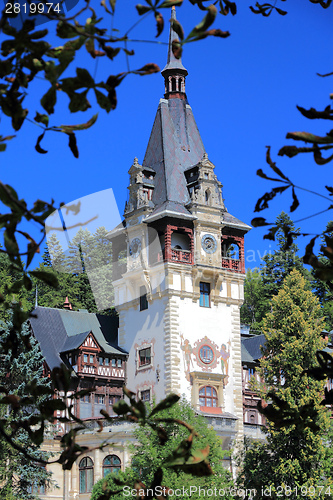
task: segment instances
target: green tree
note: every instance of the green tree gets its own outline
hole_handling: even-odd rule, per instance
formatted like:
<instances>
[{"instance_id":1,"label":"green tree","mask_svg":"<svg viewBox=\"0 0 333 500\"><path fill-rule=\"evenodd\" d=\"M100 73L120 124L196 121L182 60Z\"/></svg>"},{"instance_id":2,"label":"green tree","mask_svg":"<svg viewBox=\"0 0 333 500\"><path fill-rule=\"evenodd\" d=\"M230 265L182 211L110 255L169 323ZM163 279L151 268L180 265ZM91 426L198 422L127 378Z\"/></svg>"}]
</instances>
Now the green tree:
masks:
<instances>
[{"instance_id":1,"label":"green tree","mask_svg":"<svg viewBox=\"0 0 333 500\"><path fill-rule=\"evenodd\" d=\"M320 405L323 396L324 382L320 382L308 376L304 371L316 365L316 352L324 347L324 342L321 335L323 323L319 301L309 289L306 280L298 270L292 270L285 280L279 293L272 298L272 312L268 313L263 321L263 330L266 340L260 365L260 374L264 382L261 387L257 387L262 397L269 404L261 410L267 418L267 442L248 446L245 452L240 480L244 487L257 489L259 498L279 498L279 486L290 487L289 494L281 495L293 499L299 498L299 494L306 498L327 498L327 486L333 486L331 464L328 460L326 447L331 445L325 442L329 423L329 419L326 408ZM260 488L264 485L270 488L271 494L265 496ZM323 490L319 491L318 486L326 486Z\"/></svg>"},{"instance_id":2,"label":"green tree","mask_svg":"<svg viewBox=\"0 0 333 500\"><path fill-rule=\"evenodd\" d=\"M251 325L251 331L260 330L262 321L264 317L271 309L271 297L277 295L282 286L285 279L293 269L297 269L308 281L308 288L310 285L311 275L304 266L302 260L297 254L298 248L294 241L287 250L288 239L288 235L291 231L295 240L300 231L286 213L282 212L277 218L275 224L276 230L274 234L278 244L277 249L272 253L266 254L263 258L263 263L259 270L252 271L248 271L246 277L244 287L244 303L241 309L241 322Z\"/></svg>"},{"instance_id":3,"label":"green tree","mask_svg":"<svg viewBox=\"0 0 333 500\"><path fill-rule=\"evenodd\" d=\"M14 405L1 408L0 429L0 480L2 499L7 497L13 500L24 500L37 497L35 494L39 488L43 489L51 482L50 474L37 460L49 458L47 454L41 451L40 447L32 443L29 433L19 428L15 436L15 443L26 450L28 457L13 448L4 440L3 432L8 433L8 429L13 429L17 422L29 422L35 411L31 397L31 390L29 386L33 385L35 394L41 394L36 397L35 403L39 405L46 401L47 397L43 395L45 387L50 387L50 380L43 375L43 358L38 343L29 333L29 327L27 323L23 324L22 337L19 348L14 357L12 351L4 351L3 347L4 341L9 337L13 324L1 325L0 336L0 390L5 403L8 396L8 403L13 401L13 398L24 403L19 409ZM25 346L24 339L30 343L30 350ZM35 458L33 462L30 457Z\"/></svg>"},{"instance_id":4,"label":"green tree","mask_svg":"<svg viewBox=\"0 0 333 500\"><path fill-rule=\"evenodd\" d=\"M324 282L317 277L315 271L312 271L313 281L312 285L314 289L314 292L318 298L322 306L326 329L330 331L333 329L333 291L330 287L328 283ZM322 246L319 253L319 262L324 266L329 267L330 263L329 258L325 254L323 250L324 246ZM327 236L333 238L333 221L331 221L326 225ZM322 236L322 245L325 243L325 240Z\"/></svg>"},{"instance_id":5,"label":"green tree","mask_svg":"<svg viewBox=\"0 0 333 500\"><path fill-rule=\"evenodd\" d=\"M209 427L204 417L197 415L188 402L183 398L179 403L171 408L160 413L161 418L165 417L183 420L188 424L193 426L200 436L197 440L194 449L202 449L209 445L209 452L208 459L214 472L214 476L204 477L197 477L180 472L175 472L171 469L167 467L163 467L163 461L172 454L172 450L182 442L187 436L188 432L185 428L178 426L175 431L174 423L166 424L164 427L168 436L173 436L162 446L158 446L159 440L157 434L152 429L138 428L134 432L137 443L132 449L133 454L132 463L135 470L139 472L141 481L146 484L150 484L158 467L162 464L163 476L163 484L172 489L181 488L187 485L191 485L207 489L210 488L227 488L231 486L231 480L230 475L223 465L223 461L228 457L229 453L222 450L222 443L213 429ZM192 498L199 498L198 492L194 492ZM229 498L227 494L225 498Z\"/></svg>"},{"instance_id":6,"label":"green tree","mask_svg":"<svg viewBox=\"0 0 333 500\"><path fill-rule=\"evenodd\" d=\"M67 296L74 310L83 309L93 312L109 310L112 303L113 292L112 281L112 246L107 237L107 230L103 227L99 227L93 234L89 231L80 229L69 243L69 251L65 254L54 232L48 239L46 249L43 255L43 261L37 269L43 271L54 273L58 281L57 289L44 282L37 285L37 279L34 280L34 285L38 287L38 302L39 306L62 308L65 299ZM30 301L34 303L34 289L30 296Z\"/></svg>"},{"instance_id":7,"label":"green tree","mask_svg":"<svg viewBox=\"0 0 333 500\"><path fill-rule=\"evenodd\" d=\"M260 331L260 322L269 309L269 299L265 294L262 278L261 271L258 267L252 270L249 268L246 273L244 284L244 302L241 308L241 321L243 324L250 325L252 334Z\"/></svg>"}]
</instances>

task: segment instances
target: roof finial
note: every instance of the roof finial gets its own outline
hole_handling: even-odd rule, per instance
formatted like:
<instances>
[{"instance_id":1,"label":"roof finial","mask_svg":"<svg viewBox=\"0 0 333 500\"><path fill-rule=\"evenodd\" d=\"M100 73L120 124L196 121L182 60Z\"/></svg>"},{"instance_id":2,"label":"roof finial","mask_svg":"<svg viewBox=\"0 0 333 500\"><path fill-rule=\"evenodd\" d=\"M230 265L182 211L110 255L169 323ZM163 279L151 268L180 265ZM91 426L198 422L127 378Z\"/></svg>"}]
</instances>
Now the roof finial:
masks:
<instances>
[{"instance_id":1,"label":"roof finial","mask_svg":"<svg viewBox=\"0 0 333 500\"><path fill-rule=\"evenodd\" d=\"M177 58L175 55L173 50L176 42L180 43L179 38L173 27L173 21L176 20L176 11L174 6L172 6L171 14L171 18L168 48L168 53L167 64L161 73L165 79L165 97L168 98L172 97L185 98L185 78L188 73L186 69L182 64L181 57Z\"/></svg>"}]
</instances>

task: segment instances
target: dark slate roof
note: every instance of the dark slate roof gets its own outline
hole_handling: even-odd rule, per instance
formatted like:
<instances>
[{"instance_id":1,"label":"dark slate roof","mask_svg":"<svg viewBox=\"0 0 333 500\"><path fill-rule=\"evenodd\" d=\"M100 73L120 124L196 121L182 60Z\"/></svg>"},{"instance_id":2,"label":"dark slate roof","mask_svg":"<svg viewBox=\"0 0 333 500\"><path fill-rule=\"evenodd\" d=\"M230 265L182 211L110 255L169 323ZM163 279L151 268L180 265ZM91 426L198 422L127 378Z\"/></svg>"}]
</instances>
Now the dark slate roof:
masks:
<instances>
[{"instance_id":1,"label":"dark slate roof","mask_svg":"<svg viewBox=\"0 0 333 500\"><path fill-rule=\"evenodd\" d=\"M241 345L241 359L242 363L250 363L254 362L254 360L252 356L250 355L245 346L242 340Z\"/></svg>"},{"instance_id":2,"label":"dark slate roof","mask_svg":"<svg viewBox=\"0 0 333 500\"><path fill-rule=\"evenodd\" d=\"M157 207L167 201L172 201L185 205L190 202L184 171L189 167L194 166L200 162L205 151L191 108L184 99L177 98L161 99L157 112L142 167L151 167L157 172L154 181L155 187L152 200Z\"/></svg>"},{"instance_id":3,"label":"dark slate roof","mask_svg":"<svg viewBox=\"0 0 333 500\"><path fill-rule=\"evenodd\" d=\"M87 331L89 332L84 332L71 337L67 337L64 344L61 349L61 352L65 352L70 351L77 348L81 346L89 334L91 332Z\"/></svg>"},{"instance_id":4,"label":"dark slate roof","mask_svg":"<svg viewBox=\"0 0 333 500\"><path fill-rule=\"evenodd\" d=\"M192 220L197 218L191 214L182 204L170 201L168 201L157 207L151 214L149 214L144 220L144 222L150 222L155 219L159 218L163 216L175 217L191 219Z\"/></svg>"},{"instance_id":5,"label":"dark slate roof","mask_svg":"<svg viewBox=\"0 0 333 500\"><path fill-rule=\"evenodd\" d=\"M252 337L246 338L241 338L242 350L242 362L254 362L258 360L262 357L261 346L265 346L265 337L262 333L261 335L256 335ZM243 358L243 353L244 355L244 361ZM249 359L249 355L250 357L252 359Z\"/></svg>"},{"instance_id":6,"label":"dark slate roof","mask_svg":"<svg viewBox=\"0 0 333 500\"><path fill-rule=\"evenodd\" d=\"M76 346L81 345L88 333L92 332L97 342L105 352L112 354L128 354L117 345L117 337L118 319L114 317L82 312L41 307L37 307L32 314L36 317L31 317L30 321L34 336L39 341L43 355L50 369L59 366L63 362L59 354L67 349L68 345Z\"/></svg>"},{"instance_id":7,"label":"dark slate roof","mask_svg":"<svg viewBox=\"0 0 333 500\"><path fill-rule=\"evenodd\" d=\"M244 223L226 211L227 212L223 212L222 221L222 222L228 224L226 225L239 226L240 228L244 228L248 230L251 229L251 226L250 226L245 223Z\"/></svg>"}]
</instances>

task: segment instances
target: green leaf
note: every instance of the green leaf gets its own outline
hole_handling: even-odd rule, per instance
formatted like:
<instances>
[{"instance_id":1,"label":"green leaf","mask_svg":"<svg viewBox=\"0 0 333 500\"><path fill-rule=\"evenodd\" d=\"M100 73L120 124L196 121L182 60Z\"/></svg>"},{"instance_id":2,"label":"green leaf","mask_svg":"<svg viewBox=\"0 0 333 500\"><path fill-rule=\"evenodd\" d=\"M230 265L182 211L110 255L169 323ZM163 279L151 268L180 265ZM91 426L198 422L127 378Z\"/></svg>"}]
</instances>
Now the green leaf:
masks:
<instances>
[{"instance_id":1,"label":"green leaf","mask_svg":"<svg viewBox=\"0 0 333 500\"><path fill-rule=\"evenodd\" d=\"M115 12L116 0L109 0L109 3L113 14Z\"/></svg>"},{"instance_id":2,"label":"green leaf","mask_svg":"<svg viewBox=\"0 0 333 500\"><path fill-rule=\"evenodd\" d=\"M163 32L164 26L164 19L160 12L156 12L154 13L155 17L157 30L156 38Z\"/></svg>"},{"instance_id":3,"label":"green leaf","mask_svg":"<svg viewBox=\"0 0 333 500\"><path fill-rule=\"evenodd\" d=\"M104 50L108 58L112 60L118 55L121 49L119 47L115 48L114 48L110 46L104 46Z\"/></svg>"},{"instance_id":4,"label":"green leaf","mask_svg":"<svg viewBox=\"0 0 333 500\"><path fill-rule=\"evenodd\" d=\"M209 28L216 18L217 12L215 5L210 5L207 7L207 11L208 11L206 15L201 22L197 25L195 27L189 34L186 39L187 40L191 39L192 38L196 38L200 33L206 31L208 27Z\"/></svg>"},{"instance_id":5,"label":"green leaf","mask_svg":"<svg viewBox=\"0 0 333 500\"><path fill-rule=\"evenodd\" d=\"M49 123L49 116L45 114L41 114L38 112L36 112L36 117L35 115L34 121L44 124L47 127Z\"/></svg>"},{"instance_id":6,"label":"green leaf","mask_svg":"<svg viewBox=\"0 0 333 500\"><path fill-rule=\"evenodd\" d=\"M82 87L86 86L87 87L94 87L95 83L94 79L93 79L88 71L84 68L76 68L76 73L80 83Z\"/></svg>"},{"instance_id":7,"label":"green leaf","mask_svg":"<svg viewBox=\"0 0 333 500\"><path fill-rule=\"evenodd\" d=\"M132 72L132 73L137 74L141 76L143 76L151 74L160 72L160 69L158 65L154 63L150 63L145 65L141 68Z\"/></svg>"},{"instance_id":8,"label":"green leaf","mask_svg":"<svg viewBox=\"0 0 333 500\"><path fill-rule=\"evenodd\" d=\"M137 11L140 16L143 15L152 10L152 8L151 7L140 4L138 4L134 7L136 7Z\"/></svg>"},{"instance_id":9,"label":"green leaf","mask_svg":"<svg viewBox=\"0 0 333 500\"><path fill-rule=\"evenodd\" d=\"M271 223L266 222L266 219L261 217L257 217L252 219L251 224L254 227L260 227L264 226L271 225Z\"/></svg>"},{"instance_id":10,"label":"green leaf","mask_svg":"<svg viewBox=\"0 0 333 500\"><path fill-rule=\"evenodd\" d=\"M283 16L287 14L287 11L285 11L279 8L275 7L275 9L279 14Z\"/></svg>"},{"instance_id":11,"label":"green leaf","mask_svg":"<svg viewBox=\"0 0 333 500\"><path fill-rule=\"evenodd\" d=\"M42 97L40 102L42 106L48 114L53 114L54 112L54 107L56 103L57 98L56 95L56 88L53 84L50 88L43 97Z\"/></svg>"},{"instance_id":12,"label":"green leaf","mask_svg":"<svg viewBox=\"0 0 333 500\"><path fill-rule=\"evenodd\" d=\"M128 404L123 400L120 400L119 402L113 405L113 411L119 415L124 415L130 412L130 408Z\"/></svg>"},{"instance_id":13,"label":"green leaf","mask_svg":"<svg viewBox=\"0 0 333 500\"><path fill-rule=\"evenodd\" d=\"M53 288L57 288L59 287L59 283L57 278L55 274L51 272L40 270L33 270L35 271L30 271L29 274L42 281Z\"/></svg>"},{"instance_id":14,"label":"green leaf","mask_svg":"<svg viewBox=\"0 0 333 500\"><path fill-rule=\"evenodd\" d=\"M91 107L91 106L87 98L87 94L89 90L89 89L86 90L80 93L74 92L69 94L70 98L69 106L69 110L73 113L80 111L85 111Z\"/></svg>"},{"instance_id":15,"label":"green leaf","mask_svg":"<svg viewBox=\"0 0 333 500\"><path fill-rule=\"evenodd\" d=\"M179 401L180 397L176 394L171 393L164 399L157 404L153 409L150 414L148 418L152 417L154 415L159 412L163 410L171 407Z\"/></svg>"},{"instance_id":16,"label":"green leaf","mask_svg":"<svg viewBox=\"0 0 333 500\"><path fill-rule=\"evenodd\" d=\"M292 212L296 210L299 205L299 201L295 193L294 188L292 188L292 192L293 202L290 208L290 212Z\"/></svg>"},{"instance_id":17,"label":"green leaf","mask_svg":"<svg viewBox=\"0 0 333 500\"><path fill-rule=\"evenodd\" d=\"M85 123L77 125L62 125L58 128L60 128L62 132L66 133L70 133L74 131L83 130L85 130L91 127L96 121L98 117L98 114L94 114L92 118Z\"/></svg>"},{"instance_id":18,"label":"green leaf","mask_svg":"<svg viewBox=\"0 0 333 500\"><path fill-rule=\"evenodd\" d=\"M291 132L286 135L286 138L290 139L299 140L306 142L310 142L314 144L328 144L333 143L333 137L329 134L324 137L305 132Z\"/></svg>"},{"instance_id":19,"label":"green leaf","mask_svg":"<svg viewBox=\"0 0 333 500\"><path fill-rule=\"evenodd\" d=\"M77 37L78 36L78 32L76 31L75 27L63 22L64 21L59 21L57 25L57 30L56 28L57 36L60 38L66 39L71 38Z\"/></svg>"},{"instance_id":20,"label":"green leaf","mask_svg":"<svg viewBox=\"0 0 333 500\"><path fill-rule=\"evenodd\" d=\"M38 137L37 142L35 146L36 151L41 154L45 154L49 151L47 151L41 148L40 144L45 135L45 131Z\"/></svg>"},{"instance_id":21,"label":"green leaf","mask_svg":"<svg viewBox=\"0 0 333 500\"><path fill-rule=\"evenodd\" d=\"M72 132L68 134L69 136L69 147L73 154L75 158L77 158L79 157L79 153L78 151L76 137L74 133Z\"/></svg>"},{"instance_id":22,"label":"green leaf","mask_svg":"<svg viewBox=\"0 0 333 500\"><path fill-rule=\"evenodd\" d=\"M178 21L175 19L170 19L170 21L172 25L173 30L175 31L181 41L182 40L184 39L184 31L182 26L179 21Z\"/></svg>"},{"instance_id":23,"label":"green leaf","mask_svg":"<svg viewBox=\"0 0 333 500\"><path fill-rule=\"evenodd\" d=\"M41 30L34 32L30 35L30 39L33 40L44 38L48 33L48 30L46 29L42 30Z\"/></svg>"},{"instance_id":24,"label":"green leaf","mask_svg":"<svg viewBox=\"0 0 333 500\"><path fill-rule=\"evenodd\" d=\"M173 6L181 6L183 2L183 0L165 0L161 5L160 3L159 8L169 8Z\"/></svg>"},{"instance_id":25,"label":"green leaf","mask_svg":"<svg viewBox=\"0 0 333 500\"><path fill-rule=\"evenodd\" d=\"M107 111L108 113L113 109L112 104L107 96L95 88L96 89L94 89L97 101L97 102L101 108Z\"/></svg>"}]
</instances>

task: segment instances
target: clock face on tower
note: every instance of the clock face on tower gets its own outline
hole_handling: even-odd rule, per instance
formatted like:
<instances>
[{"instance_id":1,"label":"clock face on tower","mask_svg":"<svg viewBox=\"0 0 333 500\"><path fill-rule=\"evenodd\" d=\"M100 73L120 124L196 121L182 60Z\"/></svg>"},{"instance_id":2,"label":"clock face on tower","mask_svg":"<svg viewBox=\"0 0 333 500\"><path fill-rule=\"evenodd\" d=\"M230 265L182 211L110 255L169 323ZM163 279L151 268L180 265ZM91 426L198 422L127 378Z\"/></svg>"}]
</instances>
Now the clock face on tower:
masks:
<instances>
[{"instance_id":1,"label":"clock face on tower","mask_svg":"<svg viewBox=\"0 0 333 500\"><path fill-rule=\"evenodd\" d=\"M203 250L207 253L211 254L215 252L217 248L217 242L214 236L210 234L205 234L202 238L201 242Z\"/></svg>"},{"instance_id":2,"label":"clock face on tower","mask_svg":"<svg viewBox=\"0 0 333 500\"><path fill-rule=\"evenodd\" d=\"M134 238L131 242L129 248L129 253L132 258L136 258L139 256L141 249L141 242L139 238Z\"/></svg>"}]
</instances>

